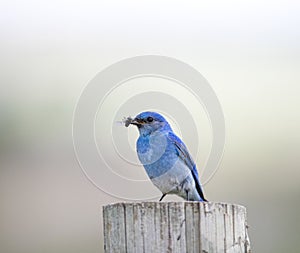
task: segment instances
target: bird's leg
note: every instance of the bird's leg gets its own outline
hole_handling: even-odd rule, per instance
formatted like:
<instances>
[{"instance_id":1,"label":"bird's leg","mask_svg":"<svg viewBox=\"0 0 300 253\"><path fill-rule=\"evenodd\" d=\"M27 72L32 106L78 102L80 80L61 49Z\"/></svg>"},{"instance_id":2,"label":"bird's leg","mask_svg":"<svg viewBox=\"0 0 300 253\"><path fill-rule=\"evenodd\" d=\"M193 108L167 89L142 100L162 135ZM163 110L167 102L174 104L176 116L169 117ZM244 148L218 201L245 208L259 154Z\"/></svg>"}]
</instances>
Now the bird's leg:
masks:
<instances>
[{"instance_id":1,"label":"bird's leg","mask_svg":"<svg viewBox=\"0 0 300 253\"><path fill-rule=\"evenodd\" d=\"M163 200L162 199L167 195L164 193L159 200L159 202Z\"/></svg>"},{"instance_id":2,"label":"bird's leg","mask_svg":"<svg viewBox=\"0 0 300 253\"><path fill-rule=\"evenodd\" d=\"M187 201L189 201L189 190L186 190L187 197Z\"/></svg>"}]
</instances>

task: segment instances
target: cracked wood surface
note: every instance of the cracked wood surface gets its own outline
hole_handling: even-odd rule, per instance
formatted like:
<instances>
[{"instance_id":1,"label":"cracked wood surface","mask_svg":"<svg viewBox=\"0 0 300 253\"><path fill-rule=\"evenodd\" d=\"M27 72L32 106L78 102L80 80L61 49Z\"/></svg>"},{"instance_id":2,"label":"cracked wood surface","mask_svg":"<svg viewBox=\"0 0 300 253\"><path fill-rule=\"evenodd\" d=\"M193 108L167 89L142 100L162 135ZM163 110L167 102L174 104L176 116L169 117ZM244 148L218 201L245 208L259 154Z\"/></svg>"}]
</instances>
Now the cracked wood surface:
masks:
<instances>
[{"instance_id":1,"label":"cracked wood surface","mask_svg":"<svg viewBox=\"0 0 300 253\"><path fill-rule=\"evenodd\" d=\"M119 203L103 206L104 246L105 253L112 252L178 252L227 253L250 253L250 244L247 230L246 215L246 208L239 205L209 202L205 203L199 202L143 202L139 203Z\"/></svg>"}]
</instances>

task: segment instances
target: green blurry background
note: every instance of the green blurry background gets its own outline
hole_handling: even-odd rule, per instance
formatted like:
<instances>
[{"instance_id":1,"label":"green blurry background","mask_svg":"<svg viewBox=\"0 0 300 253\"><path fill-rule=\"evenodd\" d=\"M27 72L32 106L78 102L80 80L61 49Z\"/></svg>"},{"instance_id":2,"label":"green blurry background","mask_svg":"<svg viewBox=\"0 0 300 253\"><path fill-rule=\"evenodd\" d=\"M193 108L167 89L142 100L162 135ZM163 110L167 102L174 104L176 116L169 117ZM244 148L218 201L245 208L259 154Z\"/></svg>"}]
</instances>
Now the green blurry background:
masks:
<instances>
[{"instance_id":1,"label":"green blurry background","mask_svg":"<svg viewBox=\"0 0 300 253\"><path fill-rule=\"evenodd\" d=\"M0 252L32 252L102 252L102 224L101 207L105 204L120 201L96 189L84 176L75 158L72 142L72 117L76 102L86 84L97 72L121 59L138 55L155 54L170 56L190 64L202 73L213 87L223 107L226 123L226 149L218 172L205 188L208 200L238 203L247 206L253 252L299 252L300 226L299 216L300 208L299 160L300 128L299 98L300 92L300 4L295 1L205 1L186 2L172 1L84 1L0 1L0 208ZM175 196L165 200L178 200Z\"/></svg>"}]
</instances>

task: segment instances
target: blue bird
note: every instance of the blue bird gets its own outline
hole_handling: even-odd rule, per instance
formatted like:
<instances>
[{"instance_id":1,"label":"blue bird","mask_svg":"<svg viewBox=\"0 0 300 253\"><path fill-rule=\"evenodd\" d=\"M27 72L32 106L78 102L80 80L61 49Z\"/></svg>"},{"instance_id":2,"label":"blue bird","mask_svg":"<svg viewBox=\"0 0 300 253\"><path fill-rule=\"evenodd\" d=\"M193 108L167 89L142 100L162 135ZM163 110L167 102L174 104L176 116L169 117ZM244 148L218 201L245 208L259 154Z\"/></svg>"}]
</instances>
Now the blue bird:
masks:
<instances>
[{"instance_id":1,"label":"blue bird","mask_svg":"<svg viewBox=\"0 0 300 253\"><path fill-rule=\"evenodd\" d=\"M142 112L133 119L129 118L126 121L126 127L130 124L137 126L140 134L136 144L138 158L143 165L151 181L163 194L159 201L160 201L168 194L175 194L189 201L207 201L204 196L201 186L196 166L185 145L178 136L176 136L169 124L163 116L155 112Z\"/></svg>"}]
</instances>

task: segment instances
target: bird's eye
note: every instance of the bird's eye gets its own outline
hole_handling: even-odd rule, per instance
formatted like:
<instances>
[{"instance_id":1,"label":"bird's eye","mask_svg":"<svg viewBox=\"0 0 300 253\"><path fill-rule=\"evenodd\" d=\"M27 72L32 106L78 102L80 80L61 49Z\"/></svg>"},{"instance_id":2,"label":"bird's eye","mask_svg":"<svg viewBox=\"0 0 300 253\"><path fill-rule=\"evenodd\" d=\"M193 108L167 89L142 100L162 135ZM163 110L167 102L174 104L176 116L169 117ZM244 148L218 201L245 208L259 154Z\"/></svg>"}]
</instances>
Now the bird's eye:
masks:
<instances>
[{"instance_id":1,"label":"bird's eye","mask_svg":"<svg viewBox=\"0 0 300 253\"><path fill-rule=\"evenodd\" d=\"M153 120L153 118L152 117L148 117L147 120L148 122L152 122Z\"/></svg>"}]
</instances>

